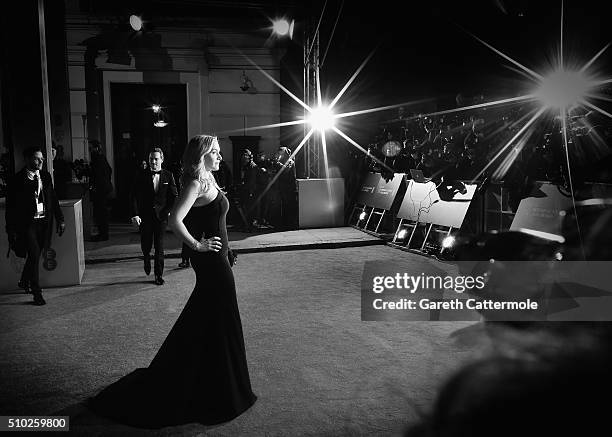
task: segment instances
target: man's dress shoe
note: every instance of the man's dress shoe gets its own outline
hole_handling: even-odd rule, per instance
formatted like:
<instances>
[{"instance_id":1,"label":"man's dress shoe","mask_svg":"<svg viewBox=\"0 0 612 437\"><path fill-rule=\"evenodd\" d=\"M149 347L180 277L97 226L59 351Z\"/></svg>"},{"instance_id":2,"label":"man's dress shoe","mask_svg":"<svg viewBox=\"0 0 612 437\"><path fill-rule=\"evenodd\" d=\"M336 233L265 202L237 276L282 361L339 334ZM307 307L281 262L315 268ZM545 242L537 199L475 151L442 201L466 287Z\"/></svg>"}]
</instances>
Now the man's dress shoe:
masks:
<instances>
[{"instance_id":1,"label":"man's dress shoe","mask_svg":"<svg viewBox=\"0 0 612 437\"><path fill-rule=\"evenodd\" d=\"M46 302L43 297L41 292L40 291L38 292L34 292L34 299L33 301L34 305L41 306L46 304Z\"/></svg>"}]
</instances>

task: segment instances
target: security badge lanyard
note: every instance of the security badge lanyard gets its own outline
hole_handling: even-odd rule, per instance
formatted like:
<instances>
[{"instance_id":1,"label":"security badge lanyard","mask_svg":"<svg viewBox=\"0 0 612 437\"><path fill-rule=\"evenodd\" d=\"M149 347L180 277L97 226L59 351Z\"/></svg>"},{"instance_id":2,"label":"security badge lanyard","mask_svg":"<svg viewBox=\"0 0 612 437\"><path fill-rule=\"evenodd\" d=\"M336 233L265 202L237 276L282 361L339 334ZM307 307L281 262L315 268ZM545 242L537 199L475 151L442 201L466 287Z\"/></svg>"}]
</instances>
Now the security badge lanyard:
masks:
<instances>
[{"instance_id":1,"label":"security badge lanyard","mask_svg":"<svg viewBox=\"0 0 612 437\"><path fill-rule=\"evenodd\" d=\"M37 182L37 186L35 191L36 211L36 216L40 216L44 215L44 198L42 188L42 182L39 176L37 174L35 177L35 181Z\"/></svg>"}]
</instances>

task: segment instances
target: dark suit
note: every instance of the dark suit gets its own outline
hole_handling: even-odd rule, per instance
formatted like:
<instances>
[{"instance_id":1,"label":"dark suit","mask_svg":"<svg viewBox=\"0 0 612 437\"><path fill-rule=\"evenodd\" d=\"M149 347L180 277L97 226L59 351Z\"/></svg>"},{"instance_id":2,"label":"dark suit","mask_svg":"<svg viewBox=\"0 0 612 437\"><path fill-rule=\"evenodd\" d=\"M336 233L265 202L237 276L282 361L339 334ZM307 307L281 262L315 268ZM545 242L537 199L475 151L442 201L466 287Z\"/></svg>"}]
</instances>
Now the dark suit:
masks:
<instances>
[{"instance_id":1,"label":"dark suit","mask_svg":"<svg viewBox=\"0 0 612 437\"><path fill-rule=\"evenodd\" d=\"M164 256L163 239L167 224L168 216L177 196L177 188L172 173L166 170L160 170L159 183L157 191L154 190L153 175L150 170L144 170L138 174L133 186L131 195L132 217L137 216L141 218L140 232L141 236L141 246L144 256L148 258L153 244L155 248L154 272L156 276L162 276L164 267Z\"/></svg>"},{"instance_id":2,"label":"dark suit","mask_svg":"<svg viewBox=\"0 0 612 437\"><path fill-rule=\"evenodd\" d=\"M44 170L40 170L40 178L42 182L42 190L37 200L43 205L44 218L34 218L37 214L37 201L36 193L38 189L38 181L29 179L26 170L22 169L12 177L7 188L6 213L6 230L9 236L9 240L18 255L23 256L25 251L26 261L21 278L22 282L28 283L33 291L40 291L39 276L39 263L42 250L50 246L53 229L53 217L59 223L63 223L64 219L52 182L50 174Z\"/></svg>"},{"instance_id":3,"label":"dark suit","mask_svg":"<svg viewBox=\"0 0 612 437\"><path fill-rule=\"evenodd\" d=\"M274 224L281 229L288 230L297 228L298 209L297 200L297 185L295 164L293 162L285 166L278 161L273 164L275 173L282 171L274 184L273 191L276 195L279 202L279 209L275 215L277 222Z\"/></svg>"},{"instance_id":4,"label":"dark suit","mask_svg":"<svg viewBox=\"0 0 612 437\"><path fill-rule=\"evenodd\" d=\"M91 159L90 170L90 192L93 209L93 213L94 219L98 228L100 238L108 240L109 228L108 199L111 194L113 189L111 180L112 170L104 155L97 153L93 153Z\"/></svg>"}]
</instances>

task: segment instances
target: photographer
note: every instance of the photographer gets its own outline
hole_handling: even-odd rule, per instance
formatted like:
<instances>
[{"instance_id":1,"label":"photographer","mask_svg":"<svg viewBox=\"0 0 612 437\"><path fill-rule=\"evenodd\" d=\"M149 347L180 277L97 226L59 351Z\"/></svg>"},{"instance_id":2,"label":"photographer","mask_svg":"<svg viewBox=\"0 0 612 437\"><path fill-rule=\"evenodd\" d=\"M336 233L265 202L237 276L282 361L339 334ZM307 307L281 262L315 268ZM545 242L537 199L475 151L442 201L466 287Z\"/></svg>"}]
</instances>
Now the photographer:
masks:
<instances>
[{"instance_id":1,"label":"photographer","mask_svg":"<svg viewBox=\"0 0 612 437\"><path fill-rule=\"evenodd\" d=\"M279 224L282 230L291 230L297 228L297 186L295 162L291 157L291 149L281 146L276 153L273 167L277 173L280 173L274 185L276 186L280 201L279 210Z\"/></svg>"},{"instance_id":2,"label":"photographer","mask_svg":"<svg viewBox=\"0 0 612 437\"><path fill-rule=\"evenodd\" d=\"M256 157L257 170L256 179L256 195L258 200L256 208L257 212L256 217L258 221L259 227L267 228L271 228L270 221L271 201L270 191L268 186L271 180L271 174L270 170L272 166L272 162L266 156L265 152L259 152Z\"/></svg>"},{"instance_id":3,"label":"photographer","mask_svg":"<svg viewBox=\"0 0 612 437\"><path fill-rule=\"evenodd\" d=\"M247 219L248 227L255 226L257 225L256 219L257 217L256 205L257 195L257 178L258 168L254 161L252 152L248 149L245 148L241 156L240 177L240 185L239 194L242 207Z\"/></svg>"},{"instance_id":4,"label":"photographer","mask_svg":"<svg viewBox=\"0 0 612 437\"><path fill-rule=\"evenodd\" d=\"M218 171L213 171L213 175L216 181L219 186L224 192L228 192L233 183L233 179L231 171L228 165L225 160L221 160ZM220 154L222 158L222 154L220 153Z\"/></svg>"}]
</instances>

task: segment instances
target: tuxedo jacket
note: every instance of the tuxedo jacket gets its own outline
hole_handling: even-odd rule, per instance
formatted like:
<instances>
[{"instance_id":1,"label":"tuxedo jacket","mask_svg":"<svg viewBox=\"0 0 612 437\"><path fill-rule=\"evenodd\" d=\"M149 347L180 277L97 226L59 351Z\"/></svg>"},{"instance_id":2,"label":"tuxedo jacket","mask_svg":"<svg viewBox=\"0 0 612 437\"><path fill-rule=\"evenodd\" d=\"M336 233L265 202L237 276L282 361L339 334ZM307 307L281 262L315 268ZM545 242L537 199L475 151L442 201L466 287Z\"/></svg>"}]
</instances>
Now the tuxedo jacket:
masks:
<instances>
[{"instance_id":1,"label":"tuxedo jacket","mask_svg":"<svg viewBox=\"0 0 612 437\"><path fill-rule=\"evenodd\" d=\"M177 196L177 189L173 175L169 170L161 169L159 184L157 192L154 191L153 179L152 172L147 169L138 174L132 187L131 196L131 217L138 216L143 220L149 220L154 217L163 222L167 221L169 213L173 206Z\"/></svg>"},{"instance_id":2,"label":"tuxedo jacket","mask_svg":"<svg viewBox=\"0 0 612 437\"><path fill-rule=\"evenodd\" d=\"M36 213L36 198L35 194L38 188L37 181L28 179L25 167L11 178L7 187L6 206L5 216L7 233L17 233L18 237L22 238L33 221ZM49 248L53 229L53 218L59 222L63 222L64 218L55 192L50 174L44 170L40 170L40 176L42 183L42 193L47 227L47 231L45 237L45 245Z\"/></svg>"}]
</instances>

